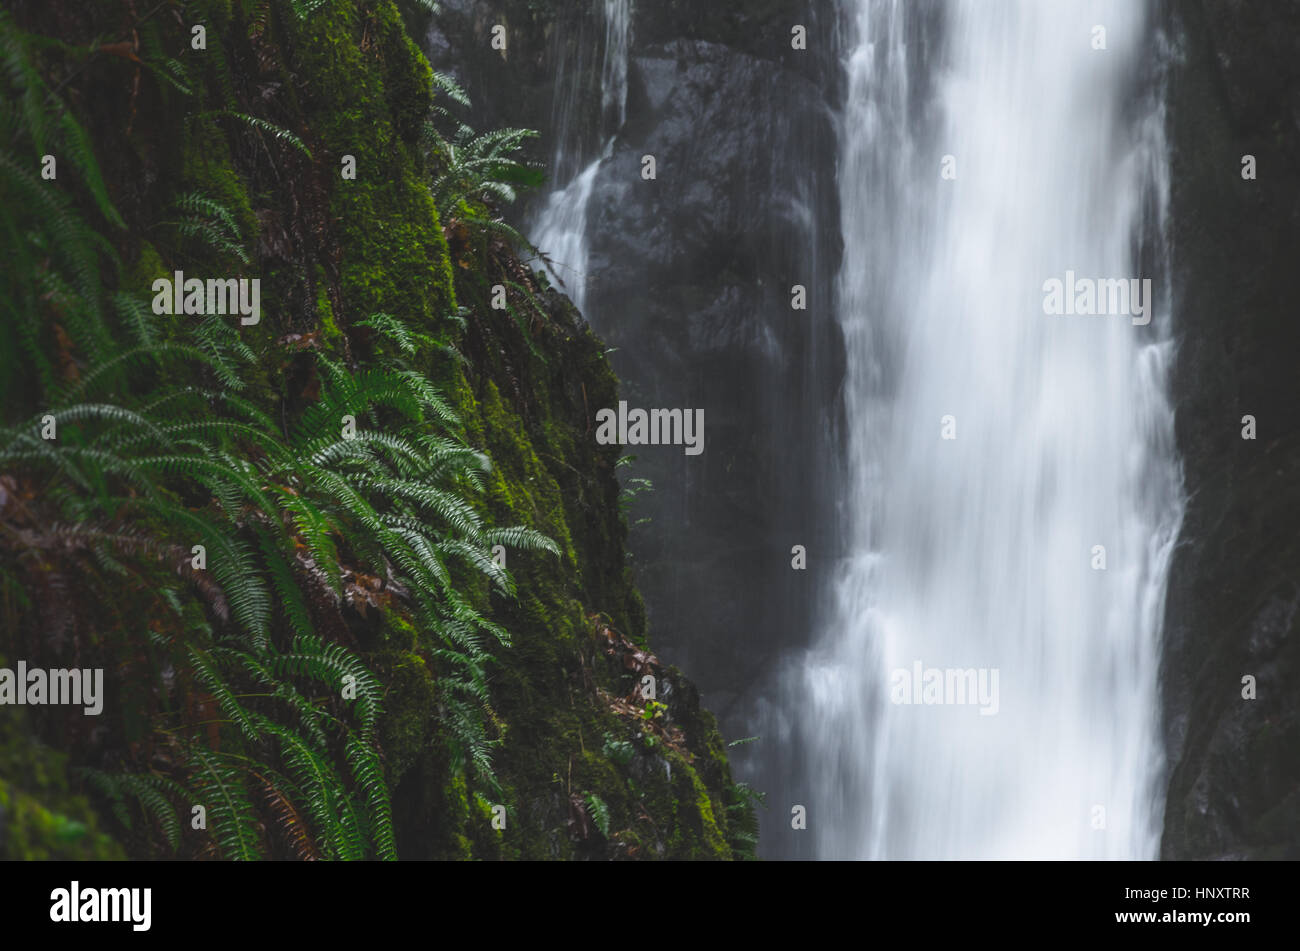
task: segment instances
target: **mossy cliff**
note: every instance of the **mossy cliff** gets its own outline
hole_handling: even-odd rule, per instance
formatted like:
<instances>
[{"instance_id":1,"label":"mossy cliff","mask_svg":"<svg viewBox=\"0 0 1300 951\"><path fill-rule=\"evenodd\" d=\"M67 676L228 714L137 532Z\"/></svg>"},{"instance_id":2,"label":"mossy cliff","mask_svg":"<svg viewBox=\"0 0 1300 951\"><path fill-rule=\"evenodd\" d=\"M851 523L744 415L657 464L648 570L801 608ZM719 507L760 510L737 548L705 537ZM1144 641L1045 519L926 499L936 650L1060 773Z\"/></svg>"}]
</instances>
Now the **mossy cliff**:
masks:
<instances>
[{"instance_id":1,"label":"mossy cliff","mask_svg":"<svg viewBox=\"0 0 1300 951\"><path fill-rule=\"evenodd\" d=\"M471 444L485 446L494 463L487 500L494 522L530 524L559 543L561 555L506 555L520 589L517 600L494 599L494 615L513 635L511 647L500 649L491 692L501 744L494 757L501 793L466 789L439 751L423 690L411 690L409 706L392 705L385 749L411 751L393 778L398 825L409 829L410 853L518 858L729 858L749 851L750 810L746 791L732 785L724 747L711 714L701 708L696 689L675 670L663 668L645 645L645 611L626 566L625 529L615 471L619 448L598 446L593 438L595 409L617 403L617 382L606 363L604 349L563 295L537 287L539 311L522 327L505 311L470 324L464 343L468 362L457 393ZM506 805L505 829L492 829L492 806ZM642 685L652 676L656 700Z\"/></svg>"},{"instance_id":2,"label":"mossy cliff","mask_svg":"<svg viewBox=\"0 0 1300 951\"><path fill-rule=\"evenodd\" d=\"M396 592L379 592L375 606L341 604L342 625L321 635L350 645L382 683L382 709L376 733L392 807L397 853L402 858L734 858L753 854L753 814L748 791L732 783L722 739L689 680L659 664L646 641L645 609L629 575L617 466L620 450L594 442L594 412L619 398L604 348L569 302L519 259L514 243L491 229L474 229L456 211L441 221L429 185L437 171L420 137L435 97L435 76L413 37L427 26L419 5L383 0L219 0L161 5L151 14L124 0L93 5L20 1L10 5L17 30L43 40L42 64L85 129L122 228L106 227L83 192L73 196L122 261L106 288L147 300L153 281L182 268L195 275L228 274L261 279L261 321L238 332L260 375L248 393L269 416L293 420L319 396L312 353L362 371L388 347L365 321L377 314L397 315L421 342L414 358L461 419L465 443L485 453L492 465L477 512L491 525L525 525L550 537L560 552L504 550L518 593L512 598L468 575L460 580L475 605L510 634L487 668L491 773L467 758L446 733L445 657ZM83 782L79 767L138 758L151 726L121 708L130 688L109 669L104 716L82 736L45 711L0 709L0 858L154 856L159 849ZM196 193L226 209L227 250L174 226L176 196ZM198 833L185 829L180 855L206 854ZM184 61L188 83L167 75L167 61ZM491 306L495 286L510 288L505 309ZM205 48L192 45L196 25L205 28Z\"/></svg>"}]
</instances>

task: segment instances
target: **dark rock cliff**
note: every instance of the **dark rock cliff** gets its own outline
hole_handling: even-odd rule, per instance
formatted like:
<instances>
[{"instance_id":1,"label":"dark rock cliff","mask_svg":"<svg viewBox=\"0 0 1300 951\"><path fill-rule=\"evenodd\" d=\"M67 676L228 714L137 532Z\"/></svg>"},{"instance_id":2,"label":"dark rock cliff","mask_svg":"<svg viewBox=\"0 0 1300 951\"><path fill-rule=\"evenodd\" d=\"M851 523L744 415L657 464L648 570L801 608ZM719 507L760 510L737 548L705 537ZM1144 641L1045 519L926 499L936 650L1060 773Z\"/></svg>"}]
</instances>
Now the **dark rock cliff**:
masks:
<instances>
[{"instance_id":1,"label":"dark rock cliff","mask_svg":"<svg viewBox=\"0 0 1300 951\"><path fill-rule=\"evenodd\" d=\"M1300 858L1300 525L1300 429L1293 272L1300 241L1300 4L1254 4L1225 0L1167 4L1163 16L1177 49L1170 75L1169 115L1172 150L1172 240L1178 353L1173 385L1189 503L1170 581L1164 657L1164 694L1170 771L1162 850L1163 858ZM1242 439L1243 415L1257 420L1257 439ZM1257 179L1242 178L1244 155L1255 156ZM1255 677L1257 699L1243 699L1245 676Z\"/></svg>"}]
</instances>

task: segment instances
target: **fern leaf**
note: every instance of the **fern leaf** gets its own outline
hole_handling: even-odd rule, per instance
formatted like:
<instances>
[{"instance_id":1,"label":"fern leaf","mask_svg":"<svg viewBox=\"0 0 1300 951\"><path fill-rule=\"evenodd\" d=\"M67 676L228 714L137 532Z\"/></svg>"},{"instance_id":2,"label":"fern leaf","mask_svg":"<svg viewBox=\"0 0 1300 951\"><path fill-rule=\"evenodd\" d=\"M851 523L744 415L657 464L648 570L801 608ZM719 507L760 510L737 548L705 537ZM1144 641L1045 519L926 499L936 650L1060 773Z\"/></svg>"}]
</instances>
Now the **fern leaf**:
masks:
<instances>
[{"instance_id":1,"label":"fern leaf","mask_svg":"<svg viewBox=\"0 0 1300 951\"><path fill-rule=\"evenodd\" d=\"M198 768L195 778L195 790L199 803L205 805L215 840L226 857L239 860L255 860L259 858L258 842L260 837L253 808L240 772L223 762L222 757L196 743L189 747L188 754Z\"/></svg>"}]
</instances>

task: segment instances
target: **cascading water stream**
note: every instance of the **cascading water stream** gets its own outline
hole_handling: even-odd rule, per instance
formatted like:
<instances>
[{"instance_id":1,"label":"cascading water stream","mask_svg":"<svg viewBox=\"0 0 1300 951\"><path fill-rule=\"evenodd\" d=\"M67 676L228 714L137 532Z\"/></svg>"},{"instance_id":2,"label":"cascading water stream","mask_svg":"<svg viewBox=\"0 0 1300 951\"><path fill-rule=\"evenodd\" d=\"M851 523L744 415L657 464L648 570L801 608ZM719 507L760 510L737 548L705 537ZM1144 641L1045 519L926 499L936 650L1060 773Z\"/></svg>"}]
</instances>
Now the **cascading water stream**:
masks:
<instances>
[{"instance_id":1,"label":"cascading water stream","mask_svg":"<svg viewBox=\"0 0 1300 951\"><path fill-rule=\"evenodd\" d=\"M1181 482L1165 380L1171 314L1161 235L1167 181L1162 109L1147 66L1158 54L1142 3L966 0L930 7L905 0L845 0L851 5L839 171L845 246L837 303L847 349L848 483L841 492L848 555L834 582L822 634L800 670L791 671L787 706L804 759L809 834L820 858L1155 857L1160 823L1157 667L1167 567L1182 515ZM1044 282L1067 273L1098 279L1155 278L1148 326L1124 316L1053 316L1044 312ZM982 671L997 694L975 703L907 701L917 663L924 669Z\"/></svg>"},{"instance_id":2,"label":"cascading water stream","mask_svg":"<svg viewBox=\"0 0 1300 951\"><path fill-rule=\"evenodd\" d=\"M626 110L628 55L633 0L603 0L602 8L605 31L601 74L602 122L610 131L599 154L565 185L550 194L531 231L531 239L549 259L552 276L559 280L578 309L584 311L587 280L588 241L587 234L588 206L596 176L601 164L611 153L615 136L623 124ZM566 168L566 149L572 147L561 128L551 168Z\"/></svg>"}]
</instances>

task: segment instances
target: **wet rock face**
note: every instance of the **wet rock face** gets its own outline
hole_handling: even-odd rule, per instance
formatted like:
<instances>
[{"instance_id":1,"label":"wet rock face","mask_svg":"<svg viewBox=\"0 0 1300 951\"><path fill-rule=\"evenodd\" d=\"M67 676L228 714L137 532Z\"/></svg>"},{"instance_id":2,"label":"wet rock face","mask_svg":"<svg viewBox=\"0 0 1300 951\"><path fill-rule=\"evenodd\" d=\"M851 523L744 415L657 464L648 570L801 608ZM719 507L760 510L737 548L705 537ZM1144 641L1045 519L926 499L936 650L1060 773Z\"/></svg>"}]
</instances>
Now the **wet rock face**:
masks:
<instances>
[{"instance_id":1,"label":"wet rock face","mask_svg":"<svg viewBox=\"0 0 1300 951\"><path fill-rule=\"evenodd\" d=\"M768 0L743 4L658 0L633 4L626 119L594 184L588 210L587 319L616 352L611 357L630 407L704 409L704 453L687 457L680 446L630 447L637 458L622 474L654 484L632 502L634 568L647 604L654 646L695 680L731 735L740 734L751 695L782 649L797 647L807 636L817 568L830 565L833 556L816 532L825 498L814 478L831 467L828 434L837 423L840 344L831 309L839 252L833 114L840 72L831 7L806 0ZM559 135L566 137L566 167L553 171L565 183L606 145L599 104L603 29L596 4L450 0L430 36L435 68L455 73L493 122L541 129L536 157L551 164ZM504 60L487 46L487 30L497 21L509 23L512 51ZM798 543L811 552L809 571L791 570L791 548ZM791 309L792 285L806 287L806 310ZM535 198L511 217L531 221L540 205ZM792 27L806 27L806 50L792 48ZM655 179L642 178L644 155L655 156ZM554 85L557 71L572 78L567 88Z\"/></svg>"},{"instance_id":2,"label":"wet rock face","mask_svg":"<svg viewBox=\"0 0 1300 951\"><path fill-rule=\"evenodd\" d=\"M1300 102L1295 93L1300 80L1300 35L1295 28L1300 15L1294 2L1269 5L1239 0L1209 0L1203 4L1206 28L1227 103L1236 124L1243 129L1274 130L1285 138L1284 145L1293 156L1295 147L1300 144Z\"/></svg>"},{"instance_id":3,"label":"wet rock face","mask_svg":"<svg viewBox=\"0 0 1300 951\"><path fill-rule=\"evenodd\" d=\"M654 492L635 514L652 520L633 535L656 641L726 707L779 650L800 643L809 607L802 574L791 570L791 545L817 546L809 531L818 521L814 477L828 457L821 441L839 374L830 303L839 232L834 189L834 136L826 87L774 61L708 39L679 39L638 49L631 62L628 120L597 177L591 201L588 306L593 321L617 352L612 356L632 405L704 408L706 452L694 459L670 448L642 448L631 471L654 482ZM807 310L792 310L792 285L806 287ZM641 175L646 155L655 159L654 181Z\"/></svg>"},{"instance_id":4,"label":"wet rock face","mask_svg":"<svg viewBox=\"0 0 1300 951\"><path fill-rule=\"evenodd\" d=\"M600 82L603 30L596 3L577 4L556 0L444 0L429 24L423 46L434 69L452 76L468 92L473 105L467 116L477 129L517 126L537 130L541 136L532 143L532 157L550 165L554 154L556 130L563 127L568 144L590 149L598 148L601 97ZM569 179L586 157L580 149L564 167L547 171L561 181ZM506 50L493 48L494 28L503 27Z\"/></svg>"},{"instance_id":5,"label":"wet rock face","mask_svg":"<svg viewBox=\"0 0 1300 951\"><path fill-rule=\"evenodd\" d=\"M1172 214L1178 357L1173 385L1189 504L1171 577L1165 635L1164 686L1169 776L1162 855L1167 858L1300 858L1300 589L1300 430L1293 276L1300 253L1300 61L1300 4L1260 6L1233 0L1203 0L1198 4L1171 4L1165 13L1171 34L1182 38L1181 56L1170 77L1170 126L1173 166ZM1255 155L1258 179L1242 180L1242 155ZM1256 440L1240 438L1245 414L1257 418ZM1257 700L1243 700L1243 677L1254 677Z\"/></svg>"},{"instance_id":6,"label":"wet rock face","mask_svg":"<svg viewBox=\"0 0 1300 951\"><path fill-rule=\"evenodd\" d=\"M763 678L772 659L806 639L813 589L790 565L792 545L803 544L830 563L813 527L823 524L816 478L830 457L826 436L841 370L831 307L839 240L830 77L811 76L798 56L770 58L718 39L680 38L646 46L640 29L630 65L627 121L596 179L590 205L587 309L594 324L617 351L612 358L632 405L704 408L705 452L695 459L663 446L640 449L631 472L652 481L655 489L633 514L652 521L634 530L633 544L655 636L662 650L689 671L734 732L740 730L747 689ZM806 287L807 310L792 310L792 286ZM655 178L644 178L645 156L654 156ZM789 26L782 26L781 38L789 52Z\"/></svg>"}]
</instances>

